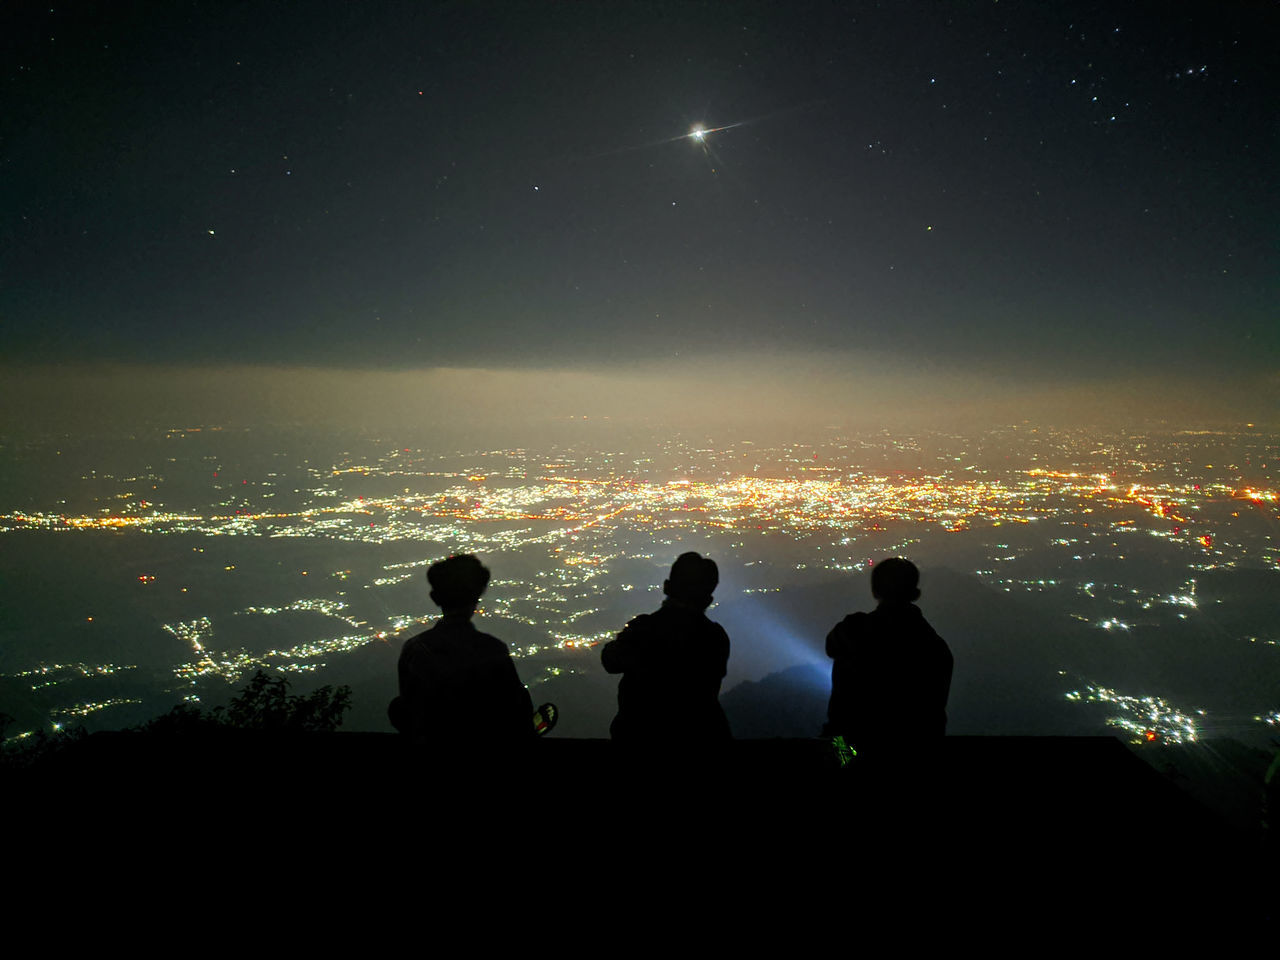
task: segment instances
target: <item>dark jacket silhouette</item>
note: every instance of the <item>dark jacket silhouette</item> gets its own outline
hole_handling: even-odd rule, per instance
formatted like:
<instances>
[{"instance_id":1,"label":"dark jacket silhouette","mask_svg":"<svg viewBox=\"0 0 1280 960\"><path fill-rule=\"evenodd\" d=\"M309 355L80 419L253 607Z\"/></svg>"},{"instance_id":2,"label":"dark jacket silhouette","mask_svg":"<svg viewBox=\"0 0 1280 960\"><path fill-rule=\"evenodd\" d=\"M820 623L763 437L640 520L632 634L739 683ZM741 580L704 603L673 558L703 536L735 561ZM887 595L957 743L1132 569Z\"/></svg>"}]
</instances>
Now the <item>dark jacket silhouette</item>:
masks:
<instances>
[{"instance_id":1,"label":"dark jacket silhouette","mask_svg":"<svg viewBox=\"0 0 1280 960\"><path fill-rule=\"evenodd\" d=\"M602 662L608 673L622 673L618 689L618 712L610 727L611 736L618 741L666 740L681 742L729 739L729 727L718 700L721 681L726 672L730 648L729 638L722 627L705 616L704 605L669 598L657 612L639 616L630 621L619 635L602 649Z\"/></svg>"},{"instance_id":2,"label":"dark jacket silhouette","mask_svg":"<svg viewBox=\"0 0 1280 960\"><path fill-rule=\"evenodd\" d=\"M826 733L843 736L854 745L904 744L908 741L936 740L945 734L947 704L954 659L945 641L937 635L915 604L907 602L882 602L873 612L847 615L826 637L826 652L834 661Z\"/></svg>"},{"instance_id":3,"label":"dark jacket silhouette","mask_svg":"<svg viewBox=\"0 0 1280 960\"><path fill-rule=\"evenodd\" d=\"M476 629L467 613L447 613L430 629L405 641L398 665L400 696L391 704L391 720L398 729L422 741L485 740L496 742L520 741L534 737L532 701L528 692L520 680L505 643Z\"/></svg>"}]
</instances>

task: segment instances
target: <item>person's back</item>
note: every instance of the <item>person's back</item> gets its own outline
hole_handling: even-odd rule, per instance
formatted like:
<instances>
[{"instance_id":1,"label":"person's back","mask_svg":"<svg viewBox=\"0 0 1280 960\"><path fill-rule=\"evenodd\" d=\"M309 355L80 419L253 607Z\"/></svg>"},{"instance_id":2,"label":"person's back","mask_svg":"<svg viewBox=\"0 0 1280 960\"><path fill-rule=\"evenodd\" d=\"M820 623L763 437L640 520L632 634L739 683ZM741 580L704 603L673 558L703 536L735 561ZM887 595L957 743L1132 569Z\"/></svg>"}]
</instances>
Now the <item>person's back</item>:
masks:
<instances>
[{"instance_id":1,"label":"person's back","mask_svg":"<svg viewBox=\"0 0 1280 960\"><path fill-rule=\"evenodd\" d=\"M515 669L505 643L476 629L471 620L478 599L488 582L488 571L473 557L464 554L433 565L428 572L432 599L441 606L444 615L428 630L405 641L398 664L400 694L388 709L393 725L421 742L479 741L502 742L522 741L534 737L532 702Z\"/></svg>"},{"instance_id":2,"label":"person's back","mask_svg":"<svg viewBox=\"0 0 1280 960\"><path fill-rule=\"evenodd\" d=\"M429 629L405 642L398 665L401 699L406 705L406 732L423 739L449 738L476 739L490 738L511 739L532 736L532 704L528 692L519 679L505 643L476 629L467 616L445 616Z\"/></svg>"},{"instance_id":3,"label":"person's back","mask_svg":"<svg viewBox=\"0 0 1280 960\"><path fill-rule=\"evenodd\" d=\"M690 552L678 558L664 587L667 599L658 611L633 618L616 638L602 649L602 662L607 672L623 674L618 687L618 712L610 728L612 738L622 741L685 741L724 740L730 736L728 724L718 700L720 685L726 672L730 643L724 629L704 615L719 576L714 563Z\"/></svg>"},{"instance_id":4,"label":"person's back","mask_svg":"<svg viewBox=\"0 0 1280 960\"><path fill-rule=\"evenodd\" d=\"M935 741L944 735L947 721L946 710L954 659L944 640L935 632L913 601L919 597L917 570L908 561L892 557L873 568L873 593L880 602L873 612L848 615L827 636L826 651L833 660L832 685L826 733L841 736L861 748Z\"/></svg>"}]
</instances>

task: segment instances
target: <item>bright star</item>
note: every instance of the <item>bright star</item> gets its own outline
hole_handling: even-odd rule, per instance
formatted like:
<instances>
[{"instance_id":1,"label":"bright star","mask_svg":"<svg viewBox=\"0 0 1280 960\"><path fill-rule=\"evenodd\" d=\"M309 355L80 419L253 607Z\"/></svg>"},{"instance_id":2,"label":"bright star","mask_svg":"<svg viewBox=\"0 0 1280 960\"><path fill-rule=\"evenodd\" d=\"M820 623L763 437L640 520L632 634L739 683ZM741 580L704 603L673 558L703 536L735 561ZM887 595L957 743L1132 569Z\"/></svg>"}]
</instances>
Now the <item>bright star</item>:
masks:
<instances>
[{"instance_id":1,"label":"bright star","mask_svg":"<svg viewBox=\"0 0 1280 960\"><path fill-rule=\"evenodd\" d=\"M700 144L706 145L711 134L732 129L743 125L752 121L741 121L717 127L706 128L700 125L693 127L686 137Z\"/></svg>"}]
</instances>

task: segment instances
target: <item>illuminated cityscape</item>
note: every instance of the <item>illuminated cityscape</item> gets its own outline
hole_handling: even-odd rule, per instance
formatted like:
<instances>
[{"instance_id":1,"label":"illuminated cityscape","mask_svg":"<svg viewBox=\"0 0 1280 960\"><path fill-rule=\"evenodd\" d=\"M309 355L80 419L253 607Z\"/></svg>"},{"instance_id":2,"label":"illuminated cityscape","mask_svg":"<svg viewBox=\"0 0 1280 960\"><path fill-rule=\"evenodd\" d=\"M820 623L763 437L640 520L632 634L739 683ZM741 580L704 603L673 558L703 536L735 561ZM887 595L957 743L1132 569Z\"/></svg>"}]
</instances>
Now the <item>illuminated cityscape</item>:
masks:
<instances>
[{"instance_id":1,"label":"illuminated cityscape","mask_svg":"<svg viewBox=\"0 0 1280 960\"><path fill-rule=\"evenodd\" d=\"M1275 656L1275 622L1239 609L1224 586L1245 575L1271 584L1280 572L1280 514L1275 477L1276 438L1251 431L1100 437L1022 426L975 436L845 436L791 445L657 436L640 451L607 450L584 440L547 447L447 452L354 436L329 459L291 461L260 433L176 428L121 444L98 463L9 495L26 506L0 513L0 531L9 555L33 553L67 585L44 626L9 645L2 677L23 721L10 736L76 720L107 727L151 717L176 701L222 700L256 668L341 683L369 651L389 651L435 619L422 576L428 564L449 553L476 552L495 572L477 622L508 642L526 684L557 684L598 674L596 646L612 637L628 618L657 604L664 569L679 551L698 548L719 561L723 577L713 618L746 617L730 631L738 652L725 685L802 662L822 664L820 619L801 628L785 606L799 591L823 588L834 610L868 605L862 575L876 558L897 553L915 558L925 574L923 607L930 612L930 573L943 568L990 595L1025 596L1092 654L1045 652L1044 678L1080 717L1138 740L1187 741L1208 733L1275 727L1275 698L1214 708L1212 692L1181 681L1167 693L1164 665L1109 676L1108 650L1127 651L1138 639L1189 630L1187 644L1218 644L1217 656ZM115 559L82 591L76 557L104 549ZM28 455L62 459L57 438L48 438ZM953 701L953 729L965 730L964 697ZM1008 613L992 607L991 637L999 637ZM562 711L573 713L572 693L560 693ZM1017 731L1025 718L1009 715L1004 730Z\"/></svg>"},{"instance_id":2,"label":"illuminated cityscape","mask_svg":"<svg viewBox=\"0 0 1280 960\"><path fill-rule=\"evenodd\" d=\"M242 4L20 4L5 21L9 99L0 115L7 200L0 289L0 706L6 739L82 725L91 732L142 724L186 702L215 711L263 669L301 690L351 686L345 730L386 731L401 644L436 619L424 578L432 561L468 551L493 571L476 624L509 645L522 681L558 708L558 737L605 737L618 694L599 651L633 617L656 608L672 559L690 549L716 560L722 575L710 614L732 639L722 698L728 719L752 688L793 690L805 711L768 710L761 736L809 736L830 689L824 637L848 612L870 608L869 567L889 555L909 556L921 569L921 610L955 654L947 731L971 736L1113 734L1145 744L1233 738L1269 744L1280 708L1280 500L1275 247L1274 4L1207 5L1173 17L1140 4L688 4L359 4L311 0L304 16Z\"/></svg>"}]
</instances>

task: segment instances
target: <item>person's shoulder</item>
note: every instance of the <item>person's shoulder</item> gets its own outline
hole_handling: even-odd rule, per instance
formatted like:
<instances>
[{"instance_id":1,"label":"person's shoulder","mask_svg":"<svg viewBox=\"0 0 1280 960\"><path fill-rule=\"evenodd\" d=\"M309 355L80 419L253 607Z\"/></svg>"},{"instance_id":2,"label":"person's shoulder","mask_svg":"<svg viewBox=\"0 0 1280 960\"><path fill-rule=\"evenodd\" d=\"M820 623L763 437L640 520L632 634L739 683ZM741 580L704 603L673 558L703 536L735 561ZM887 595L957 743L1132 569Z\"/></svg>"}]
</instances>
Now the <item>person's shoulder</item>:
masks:
<instances>
[{"instance_id":1,"label":"person's shoulder","mask_svg":"<svg viewBox=\"0 0 1280 960\"><path fill-rule=\"evenodd\" d=\"M925 643L941 652L945 652L947 656L951 655L948 645L918 607L913 604L912 608L914 612L916 633Z\"/></svg>"},{"instance_id":2,"label":"person's shoulder","mask_svg":"<svg viewBox=\"0 0 1280 960\"><path fill-rule=\"evenodd\" d=\"M712 629L711 635L712 641L721 655L728 656L730 645L730 639L728 634L722 625L714 621L709 620L707 621Z\"/></svg>"},{"instance_id":3,"label":"person's shoulder","mask_svg":"<svg viewBox=\"0 0 1280 960\"><path fill-rule=\"evenodd\" d=\"M941 639L936 630L917 605L913 604L910 609L919 629L924 633L932 636Z\"/></svg>"},{"instance_id":4,"label":"person's shoulder","mask_svg":"<svg viewBox=\"0 0 1280 960\"><path fill-rule=\"evenodd\" d=\"M702 616L703 627L713 633L727 637L727 632L720 623L709 618L704 613Z\"/></svg>"},{"instance_id":5,"label":"person's shoulder","mask_svg":"<svg viewBox=\"0 0 1280 960\"><path fill-rule=\"evenodd\" d=\"M927 638L927 642L941 653L948 657L952 656L949 646L944 639L937 631L927 619L922 617L923 632Z\"/></svg>"},{"instance_id":6,"label":"person's shoulder","mask_svg":"<svg viewBox=\"0 0 1280 960\"><path fill-rule=\"evenodd\" d=\"M499 638L481 631L476 630L473 636L473 642L480 645L491 648L499 648L505 652L509 650L508 644Z\"/></svg>"},{"instance_id":7,"label":"person's shoulder","mask_svg":"<svg viewBox=\"0 0 1280 960\"><path fill-rule=\"evenodd\" d=\"M695 633L701 637L704 641L727 645L729 641L728 633L721 624L711 619L704 612L699 614L695 621Z\"/></svg>"},{"instance_id":8,"label":"person's shoulder","mask_svg":"<svg viewBox=\"0 0 1280 960\"><path fill-rule=\"evenodd\" d=\"M408 654L421 649L427 646L432 638L432 632L434 628L427 629L411 636L405 640L402 646L402 654Z\"/></svg>"},{"instance_id":9,"label":"person's shoulder","mask_svg":"<svg viewBox=\"0 0 1280 960\"><path fill-rule=\"evenodd\" d=\"M631 618L624 626L624 631L642 631L652 626L655 618L661 611L655 613L645 613L639 614Z\"/></svg>"},{"instance_id":10,"label":"person's shoulder","mask_svg":"<svg viewBox=\"0 0 1280 960\"><path fill-rule=\"evenodd\" d=\"M876 632L877 621L874 615L875 611L857 611L848 614L837 623L830 633L834 636L848 639L861 638Z\"/></svg>"},{"instance_id":11,"label":"person's shoulder","mask_svg":"<svg viewBox=\"0 0 1280 960\"><path fill-rule=\"evenodd\" d=\"M855 612L847 615L828 632L826 639L826 654L833 659L849 656L862 647L868 631L868 615L862 612Z\"/></svg>"},{"instance_id":12,"label":"person's shoulder","mask_svg":"<svg viewBox=\"0 0 1280 960\"><path fill-rule=\"evenodd\" d=\"M837 623L834 629L842 632L857 631L863 629L868 625L870 614L864 611L858 611L846 615L844 618Z\"/></svg>"}]
</instances>

